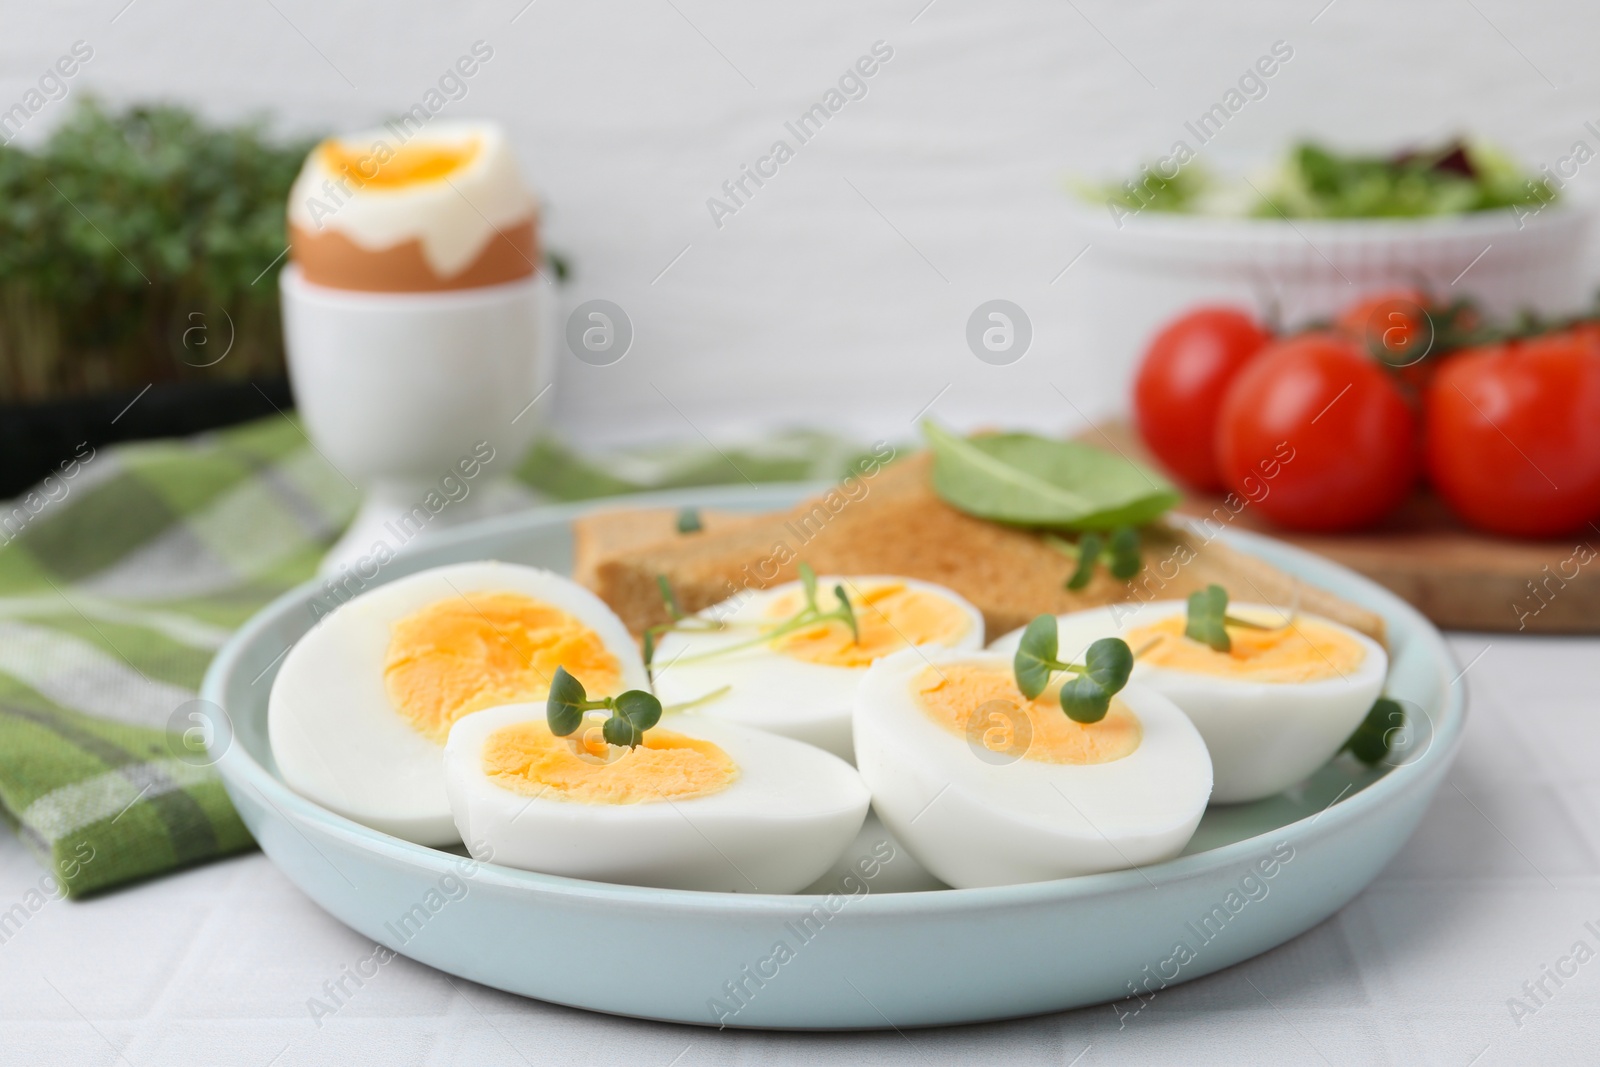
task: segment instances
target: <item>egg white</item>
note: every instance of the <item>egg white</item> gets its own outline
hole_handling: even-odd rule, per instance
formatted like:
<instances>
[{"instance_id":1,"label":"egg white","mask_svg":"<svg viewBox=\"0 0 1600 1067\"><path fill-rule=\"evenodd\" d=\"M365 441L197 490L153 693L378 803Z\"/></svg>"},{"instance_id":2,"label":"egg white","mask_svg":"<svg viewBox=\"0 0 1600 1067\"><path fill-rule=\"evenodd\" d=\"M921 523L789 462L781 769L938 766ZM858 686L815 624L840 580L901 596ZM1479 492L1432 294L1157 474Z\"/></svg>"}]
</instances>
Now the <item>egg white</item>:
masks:
<instances>
[{"instance_id":1,"label":"egg white","mask_svg":"<svg viewBox=\"0 0 1600 1067\"><path fill-rule=\"evenodd\" d=\"M637 647L621 621L593 594L554 572L514 564L486 561L444 566L416 573L365 592L330 612L288 651L268 699L268 737L281 778L300 794L356 822L422 845L449 845L459 841L444 784L441 747L419 732L392 704L385 689L383 668L394 622L439 601L488 592L514 592L561 609L594 631L620 664L622 689L648 689L648 680Z\"/></svg>"},{"instance_id":2,"label":"egg white","mask_svg":"<svg viewBox=\"0 0 1600 1067\"><path fill-rule=\"evenodd\" d=\"M795 893L818 879L855 840L871 800L855 769L820 749L756 730L689 715L666 715L657 728L716 743L738 765L739 776L721 791L688 799L625 804L594 804L513 792L491 781L484 772L482 752L487 739L500 728L546 717L544 704L518 704L489 709L458 720L445 747L445 779L458 830L474 857L506 866L578 878L652 887L747 893Z\"/></svg>"},{"instance_id":3,"label":"egg white","mask_svg":"<svg viewBox=\"0 0 1600 1067\"><path fill-rule=\"evenodd\" d=\"M329 198L328 185L351 184L351 178L328 169L320 145L309 153L290 192L287 216L292 224L307 232L340 231L363 250L382 251L414 238L419 241L424 259L439 277L451 277L464 269L501 230L538 215L538 201L524 184L504 129L494 122L440 122L415 133L412 142L457 145L476 139L480 146L475 158L444 180L425 180L398 187L358 188L342 201ZM337 138L358 154L394 140L391 132L370 130ZM387 156L362 157L366 168L378 168Z\"/></svg>"},{"instance_id":4,"label":"egg white","mask_svg":"<svg viewBox=\"0 0 1600 1067\"><path fill-rule=\"evenodd\" d=\"M1175 857L1189 841L1204 811L1212 785L1211 764L1201 735L1170 700L1147 688L1131 684L1118 696L1141 723L1140 747L1121 759L1090 765L1058 764L1020 758L1005 762L934 722L922 708L913 685L926 668L955 663L990 664L1010 669L1010 656L989 652L905 651L875 662L861 683L856 700L855 739L858 767L873 796L874 809L894 836L936 877L956 888L1025 883L1140 866Z\"/></svg>"},{"instance_id":5,"label":"egg white","mask_svg":"<svg viewBox=\"0 0 1600 1067\"><path fill-rule=\"evenodd\" d=\"M1215 779L1213 803L1241 803L1272 796L1301 781L1333 758L1361 722L1382 690L1388 672L1388 655L1378 642L1344 625L1317 615L1317 620L1360 644L1364 653L1361 664L1347 675L1310 682L1266 682L1234 679L1136 662L1132 679L1172 699L1194 722L1211 752ZM1174 600L1097 608L1057 617L1061 658L1080 662L1083 651L1097 638L1125 635L1132 630L1187 611L1185 602ZM1231 614L1276 625L1284 616L1267 605L1241 603L1228 606ZM998 639L989 647L1013 655L1023 631L1017 630Z\"/></svg>"},{"instance_id":6,"label":"egg white","mask_svg":"<svg viewBox=\"0 0 1600 1067\"><path fill-rule=\"evenodd\" d=\"M691 710L695 713L748 726L814 745L849 761L853 760L852 715L855 687L868 668L820 664L798 659L762 645L696 662L678 663L679 658L700 654L748 639L752 633L748 628L709 633L672 632L662 637L653 660L656 694L668 705L693 701L727 685L727 692ZM842 583L854 599L853 589L890 582L932 594L955 604L968 618L968 627L953 647L977 650L984 644L983 615L965 599L947 588L913 579L882 576L818 577L818 602L826 610L835 605L834 586ZM801 587L797 581L740 595L701 611L698 617L736 623L769 623L768 608L775 600L795 594Z\"/></svg>"}]
</instances>

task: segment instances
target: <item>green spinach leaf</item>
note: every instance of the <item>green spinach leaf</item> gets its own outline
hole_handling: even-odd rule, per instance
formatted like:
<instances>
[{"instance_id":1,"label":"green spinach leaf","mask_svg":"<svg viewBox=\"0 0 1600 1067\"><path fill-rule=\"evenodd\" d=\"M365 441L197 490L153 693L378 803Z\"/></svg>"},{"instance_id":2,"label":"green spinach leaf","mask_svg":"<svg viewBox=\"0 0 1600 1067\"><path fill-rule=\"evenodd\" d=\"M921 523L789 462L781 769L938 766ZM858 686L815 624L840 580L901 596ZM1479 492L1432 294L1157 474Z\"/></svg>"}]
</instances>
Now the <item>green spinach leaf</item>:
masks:
<instances>
[{"instance_id":1,"label":"green spinach leaf","mask_svg":"<svg viewBox=\"0 0 1600 1067\"><path fill-rule=\"evenodd\" d=\"M1126 458L1079 442L1058 440L1022 433L1005 433L962 438L925 419L921 427L934 453L933 484L936 492L950 505L981 518L1018 525L1108 531L1118 527L1143 525L1158 518L1180 500L1173 485L1149 469Z\"/></svg>"}]
</instances>

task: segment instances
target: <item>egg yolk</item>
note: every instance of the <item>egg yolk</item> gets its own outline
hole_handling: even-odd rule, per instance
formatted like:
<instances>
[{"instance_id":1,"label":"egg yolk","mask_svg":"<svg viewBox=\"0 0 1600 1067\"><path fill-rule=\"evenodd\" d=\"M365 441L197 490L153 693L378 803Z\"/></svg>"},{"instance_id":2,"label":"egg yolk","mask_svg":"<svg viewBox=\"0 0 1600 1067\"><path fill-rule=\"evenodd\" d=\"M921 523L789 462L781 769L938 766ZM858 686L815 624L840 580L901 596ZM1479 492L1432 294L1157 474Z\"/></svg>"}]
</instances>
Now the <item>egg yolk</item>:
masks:
<instances>
[{"instance_id":1,"label":"egg yolk","mask_svg":"<svg viewBox=\"0 0 1600 1067\"><path fill-rule=\"evenodd\" d=\"M1098 723L1082 724L1068 718L1059 705L1058 683L1030 702L1018 691L1011 669L992 665L954 663L928 667L913 681L913 690L925 714L938 725L1000 755L1046 763L1080 765L1107 763L1131 755L1142 742L1142 725L1121 700L1114 697L1107 713Z\"/></svg>"},{"instance_id":2,"label":"egg yolk","mask_svg":"<svg viewBox=\"0 0 1600 1067\"><path fill-rule=\"evenodd\" d=\"M622 666L597 634L578 619L556 607L513 592L480 592L437 602L397 621L392 627L384 667L385 688L393 706L422 734L442 745L453 723L468 713L503 704L544 699L557 666L563 667L583 684L590 698L617 694L621 687Z\"/></svg>"},{"instance_id":3,"label":"egg yolk","mask_svg":"<svg viewBox=\"0 0 1600 1067\"><path fill-rule=\"evenodd\" d=\"M771 648L782 654L813 663L846 667L866 667L879 658L909 646L931 644L952 645L968 632L971 622L966 612L947 598L899 583L846 587L859 630L859 641L844 622L831 621L797 630L774 641ZM793 615L804 605L803 594L798 592L778 598L768 607L768 617L779 619ZM818 590L818 601L824 612L836 606L837 598L831 590Z\"/></svg>"},{"instance_id":4,"label":"egg yolk","mask_svg":"<svg viewBox=\"0 0 1600 1067\"><path fill-rule=\"evenodd\" d=\"M582 803L614 805L688 799L716 793L728 787L738 776L738 767L723 749L710 742L658 729L648 731L639 747L615 750L604 741L597 726L571 738L555 737L544 722L530 721L502 728L489 736L482 751L484 775L500 787L525 796L542 796Z\"/></svg>"},{"instance_id":5,"label":"egg yolk","mask_svg":"<svg viewBox=\"0 0 1600 1067\"><path fill-rule=\"evenodd\" d=\"M1125 637L1131 648L1142 649L1140 660L1167 669L1247 681L1277 683L1305 683L1346 675L1359 668L1365 657L1363 645L1336 627L1308 618L1298 619L1293 625L1265 630L1228 627L1232 650L1224 653L1184 636L1185 616L1175 615L1134 630Z\"/></svg>"},{"instance_id":6,"label":"egg yolk","mask_svg":"<svg viewBox=\"0 0 1600 1067\"><path fill-rule=\"evenodd\" d=\"M357 188L371 186L381 189L394 189L441 180L469 165L477 157L481 146L476 137L457 144L438 142L424 143L412 142L394 149L384 148L360 149L332 139L323 142L320 149L324 166L333 173L346 175Z\"/></svg>"}]
</instances>

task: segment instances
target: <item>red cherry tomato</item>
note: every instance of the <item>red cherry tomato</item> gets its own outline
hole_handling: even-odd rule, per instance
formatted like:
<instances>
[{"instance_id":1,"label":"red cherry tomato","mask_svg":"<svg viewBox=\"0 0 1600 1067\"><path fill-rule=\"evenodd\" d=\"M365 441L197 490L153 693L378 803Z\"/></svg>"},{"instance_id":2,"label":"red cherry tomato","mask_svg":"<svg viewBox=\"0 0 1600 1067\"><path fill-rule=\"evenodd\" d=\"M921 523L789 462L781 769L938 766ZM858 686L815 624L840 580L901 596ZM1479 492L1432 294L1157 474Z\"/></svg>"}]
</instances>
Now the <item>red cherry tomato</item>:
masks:
<instances>
[{"instance_id":1,"label":"red cherry tomato","mask_svg":"<svg viewBox=\"0 0 1600 1067\"><path fill-rule=\"evenodd\" d=\"M1229 307L1209 306L1195 309L1166 325L1149 344L1135 380L1133 404L1137 428L1145 444L1171 473L1193 488L1211 490L1223 485L1215 460L1214 445L1217 413L1228 385L1271 339L1270 334L1245 311Z\"/></svg>"},{"instance_id":2,"label":"red cherry tomato","mask_svg":"<svg viewBox=\"0 0 1600 1067\"><path fill-rule=\"evenodd\" d=\"M1436 490L1462 519L1489 532L1533 538L1570 532L1600 518L1600 343L1593 331L1575 330L1542 336L1516 344L1461 351L1443 364L1424 397L1425 459Z\"/></svg>"},{"instance_id":3,"label":"red cherry tomato","mask_svg":"<svg viewBox=\"0 0 1600 1067\"><path fill-rule=\"evenodd\" d=\"M1420 289L1392 289L1355 302L1338 316L1335 331L1357 343L1376 360L1394 370L1406 398L1417 404L1442 357L1464 332L1475 329L1480 320L1473 307L1461 305L1442 307Z\"/></svg>"},{"instance_id":4,"label":"red cherry tomato","mask_svg":"<svg viewBox=\"0 0 1600 1067\"><path fill-rule=\"evenodd\" d=\"M1325 531L1354 529L1377 522L1399 505L1413 489L1418 466L1416 417L1385 370L1350 340L1327 334L1306 334L1273 345L1239 375L1225 397L1219 421L1216 446L1219 465L1229 487L1273 520L1290 528Z\"/></svg>"},{"instance_id":5,"label":"red cherry tomato","mask_svg":"<svg viewBox=\"0 0 1600 1067\"><path fill-rule=\"evenodd\" d=\"M1335 326L1338 333L1362 345L1376 358L1393 366L1405 366L1416 362L1424 356L1433 339L1432 302L1420 289L1398 289L1363 298L1346 308L1338 317Z\"/></svg>"}]
</instances>

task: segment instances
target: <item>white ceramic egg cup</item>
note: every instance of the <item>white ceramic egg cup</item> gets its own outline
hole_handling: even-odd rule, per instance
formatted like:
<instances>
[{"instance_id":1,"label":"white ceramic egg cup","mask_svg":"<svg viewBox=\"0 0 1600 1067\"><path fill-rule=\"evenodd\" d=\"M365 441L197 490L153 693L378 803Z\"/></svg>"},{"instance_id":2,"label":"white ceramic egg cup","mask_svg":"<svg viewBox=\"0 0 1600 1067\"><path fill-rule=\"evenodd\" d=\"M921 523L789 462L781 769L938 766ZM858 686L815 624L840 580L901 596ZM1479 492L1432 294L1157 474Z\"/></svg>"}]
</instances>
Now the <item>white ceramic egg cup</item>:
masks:
<instances>
[{"instance_id":1,"label":"white ceramic egg cup","mask_svg":"<svg viewBox=\"0 0 1600 1067\"><path fill-rule=\"evenodd\" d=\"M533 496L509 478L531 443L551 402L545 394L553 383L556 351L554 286L542 275L503 285L439 292L379 293L336 289L309 283L292 263L280 275L285 346L296 404L308 438L335 470L367 494L357 517L321 563L323 576L372 565L383 556L380 543L393 552L441 528L526 506Z\"/></svg>"}]
</instances>

